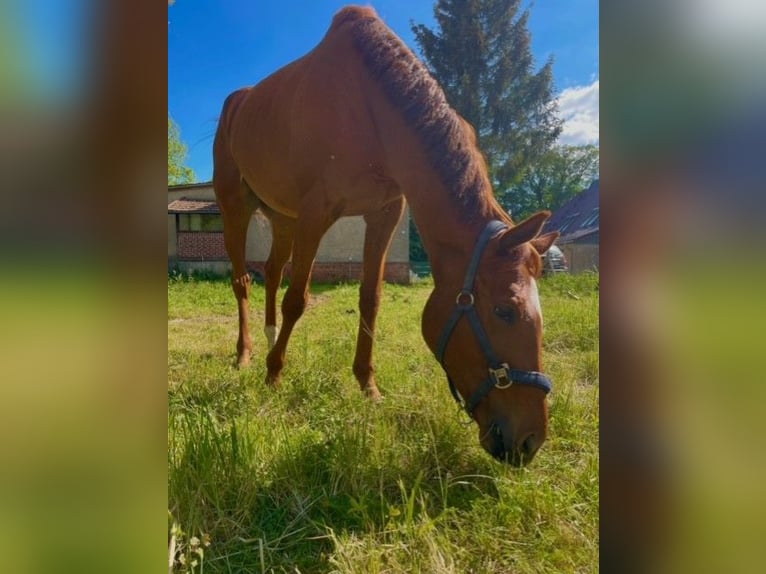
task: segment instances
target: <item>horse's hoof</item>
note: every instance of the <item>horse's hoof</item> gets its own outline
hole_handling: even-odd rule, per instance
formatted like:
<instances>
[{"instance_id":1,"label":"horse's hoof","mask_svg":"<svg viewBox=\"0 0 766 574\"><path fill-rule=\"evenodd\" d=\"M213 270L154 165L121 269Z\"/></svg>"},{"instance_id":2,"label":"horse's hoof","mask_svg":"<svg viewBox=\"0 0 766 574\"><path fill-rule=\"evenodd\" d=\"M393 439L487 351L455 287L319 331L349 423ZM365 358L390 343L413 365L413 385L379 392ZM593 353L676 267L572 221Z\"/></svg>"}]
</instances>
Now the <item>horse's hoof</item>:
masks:
<instances>
[{"instance_id":1,"label":"horse's hoof","mask_svg":"<svg viewBox=\"0 0 766 574\"><path fill-rule=\"evenodd\" d=\"M273 375L267 374L265 378L265 381L266 385L271 387L276 388L278 387L280 383L280 379L279 375Z\"/></svg>"},{"instance_id":2,"label":"horse's hoof","mask_svg":"<svg viewBox=\"0 0 766 574\"><path fill-rule=\"evenodd\" d=\"M376 403L383 401L383 397L377 387L367 387L364 391L365 396L373 402Z\"/></svg>"},{"instance_id":3,"label":"horse's hoof","mask_svg":"<svg viewBox=\"0 0 766 574\"><path fill-rule=\"evenodd\" d=\"M247 354L238 358L236 366L238 370L249 366L250 364L250 356L251 355Z\"/></svg>"}]
</instances>

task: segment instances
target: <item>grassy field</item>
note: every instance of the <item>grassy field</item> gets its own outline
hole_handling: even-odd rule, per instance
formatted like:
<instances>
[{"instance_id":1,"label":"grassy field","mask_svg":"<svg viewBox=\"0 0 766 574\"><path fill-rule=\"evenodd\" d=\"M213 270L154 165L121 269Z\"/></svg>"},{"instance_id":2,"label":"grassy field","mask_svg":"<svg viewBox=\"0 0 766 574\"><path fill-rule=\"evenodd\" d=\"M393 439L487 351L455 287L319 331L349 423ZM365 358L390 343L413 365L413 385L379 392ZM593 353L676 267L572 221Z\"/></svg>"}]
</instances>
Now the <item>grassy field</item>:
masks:
<instances>
[{"instance_id":1,"label":"grassy field","mask_svg":"<svg viewBox=\"0 0 766 574\"><path fill-rule=\"evenodd\" d=\"M380 573L585 573L598 571L598 275L560 276L540 280L540 293L545 316L545 367L553 382L550 437L528 469L514 469L495 461L479 447L476 426L457 410L442 372L420 335L420 314L432 285L428 280L409 287L386 285L380 313L376 352L378 382L386 400L376 405L364 400L351 371L358 319L358 285L314 286L309 307L293 333L280 390L264 386L263 287L254 285L251 310L254 360L249 370L233 369L237 325L235 304L228 281L171 278L168 285L168 527L175 572Z\"/></svg>"}]
</instances>

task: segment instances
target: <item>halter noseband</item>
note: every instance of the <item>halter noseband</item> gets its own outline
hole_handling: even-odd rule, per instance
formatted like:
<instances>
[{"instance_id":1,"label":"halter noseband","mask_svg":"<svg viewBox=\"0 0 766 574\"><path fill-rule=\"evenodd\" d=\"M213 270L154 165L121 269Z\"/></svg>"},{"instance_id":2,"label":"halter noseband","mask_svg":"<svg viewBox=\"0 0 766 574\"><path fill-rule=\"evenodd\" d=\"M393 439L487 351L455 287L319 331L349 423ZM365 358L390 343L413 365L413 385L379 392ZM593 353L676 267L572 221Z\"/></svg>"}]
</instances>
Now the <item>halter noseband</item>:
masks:
<instances>
[{"instance_id":1,"label":"halter noseband","mask_svg":"<svg viewBox=\"0 0 766 574\"><path fill-rule=\"evenodd\" d=\"M436 358L445 370L443 359L448 341L457 323L463 315L467 315L469 322L487 360L489 365L489 376L481 384L467 402L463 400L453 382L447 373L450 391L455 399L471 417L474 410L493 388L506 389L515 383L536 387L548 394L552 388L552 383L548 377L539 372L511 369L507 363L500 362L495 355L481 323L474 305L475 301L473 290L475 278L481 256L491 237L508 226L502 221L492 220L487 225L480 236L474 249L462 287L456 298L455 308L450 316L438 342Z\"/></svg>"}]
</instances>

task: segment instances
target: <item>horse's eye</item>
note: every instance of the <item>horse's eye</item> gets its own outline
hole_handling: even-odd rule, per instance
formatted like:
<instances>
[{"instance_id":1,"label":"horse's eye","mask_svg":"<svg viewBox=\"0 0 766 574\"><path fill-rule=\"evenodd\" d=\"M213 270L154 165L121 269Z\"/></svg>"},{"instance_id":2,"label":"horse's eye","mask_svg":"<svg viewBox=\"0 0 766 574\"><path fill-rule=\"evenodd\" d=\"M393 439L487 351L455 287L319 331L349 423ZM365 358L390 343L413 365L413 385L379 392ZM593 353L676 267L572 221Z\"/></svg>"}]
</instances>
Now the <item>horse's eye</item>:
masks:
<instances>
[{"instance_id":1,"label":"horse's eye","mask_svg":"<svg viewBox=\"0 0 766 574\"><path fill-rule=\"evenodd\" d=\"M510 308L495 307L494 311L496 315L505 321L509 323L513 323L516 318L514 310Z\"/></svg>"}]
</instances>

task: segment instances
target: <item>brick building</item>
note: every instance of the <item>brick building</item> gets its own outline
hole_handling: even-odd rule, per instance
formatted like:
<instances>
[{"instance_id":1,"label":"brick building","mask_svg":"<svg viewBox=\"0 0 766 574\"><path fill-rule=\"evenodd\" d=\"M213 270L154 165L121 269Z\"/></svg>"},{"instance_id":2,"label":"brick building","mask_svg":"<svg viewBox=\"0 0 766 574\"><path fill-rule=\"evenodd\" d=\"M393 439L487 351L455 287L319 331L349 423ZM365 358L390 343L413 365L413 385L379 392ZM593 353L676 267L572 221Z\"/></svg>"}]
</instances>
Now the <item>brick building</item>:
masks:
<instances>
[{"instance_id":1,"label":"brick building","mask_svg":"<svg viewBox=\"0 0 766 574\"><path fill-rule=\"evenodd\" d=\"M206 183L168 186L168 266L182 271L203 270L224 274L230 271L230 263L224 247L222 219L216 202L211 181ZM312 280L319 283L361 280L365 223L362 217L347 217L339 220L327 231L320 244L314 267ZM409 283L410 277L409 252L409 212L406 210L394 234L386 262L385 281L392 283ZM261 276L271 245L270 223L259 211L253 215L249 228L246 247L246 258L248 269ZM289 261L284 272L289 278L290 266Z\"/></svg>"}]
</instances>

